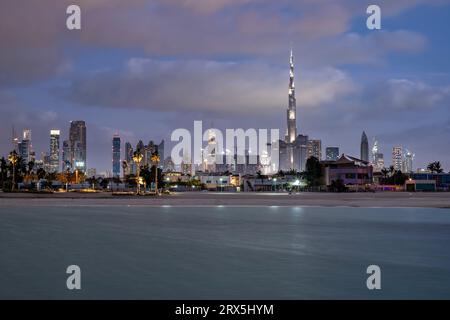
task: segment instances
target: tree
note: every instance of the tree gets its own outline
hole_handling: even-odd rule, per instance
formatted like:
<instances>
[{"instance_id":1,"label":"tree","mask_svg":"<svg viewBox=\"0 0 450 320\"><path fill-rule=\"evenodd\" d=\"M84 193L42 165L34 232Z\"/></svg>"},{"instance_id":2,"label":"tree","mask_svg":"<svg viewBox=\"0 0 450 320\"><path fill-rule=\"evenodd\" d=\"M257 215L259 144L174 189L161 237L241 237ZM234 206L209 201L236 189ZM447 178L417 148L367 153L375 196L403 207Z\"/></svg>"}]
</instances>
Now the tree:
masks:
<instances>
[{"instance_id":1,"label":"tree","mask_svg":"<svg viewBox=\"0 0 450 320\"><path fill-rule=\"evenodd\" d=\"M2 187L4 190L4 186L7 178L7 174L8 168L6 159L3 156L0 160L0 174L2 182Z\"/></svg>"},{"instance_id":2,"label":"tree","mask_svg":"<svg viewBox=\"0 0 450 320\"><path fill-rule=\"evenodd\" d=\"M343 192L347 190L347 187L345 185L343 180L339 179L335 180L337 181L333 180L330 187L333 192Z\"/></svg>"},{"instance_id":3,"label":"tree","mask_svg":"<svg viewBox=\"0 0 450 320\"><path fill-rule=\"evenodd\" d=\"M387 180L385 179L387 179L390 172L390 170L386 168L383 168L381 171L381 173L383 177L383 179Z\"/></svg>"},{"instance_id":4,"label":"tree","mask_svg":"<svg viewBox=\"0 0 450 320\"><path fill-rule=\"evenodd\" d=\"M37 171L37 174L38 180L44 179L45 175L46 177L46 172L43 168L39 168Z\"/></svg>"},{"instance_id":5,"label":"tree","mask_svg":"<svg viewBox=\"0 0 450 320\"><path fill-rule=\"evenodd\" d=\"M160 157L158 153L159 152L154 152L151 156L151 160L155 167L156 168L155 173L155 193L158 194L158 172L157 167L158 169L158 164L160 161Z\"/></svg>"},{"instance_id":6,"label":"tree","mask_svg":"<svg viewBox=\"0 0 450 320\"><path fill-rule=\"evenodd\" d=\"M305 176L309 186L319 186L321 183L322 172L322 168L319 160L315 157L309 157L306 163L306 167Z\"/></svg>"},{"instance_id":7,"label":"tree","mask_svg":"<svg viewBox=\"0 0 450 320\"><path fill-rule=\"evenodd\" d=\"M443 172L445 170L443 170L439 161L438 161L430 163L427 167L427 169L433 173L438 173L438 174Z\"/></svg>"},{"instance_id":8,"label":"tree","mask_svg":"<svg viewBox=\"0 0 450 320\"><path fill-rule=\"evenodd\" d=\"M14 191L15 187L16 179L16 168L18 163L20 163L20 158L17 154L15 150L11 152L10 153L8 159L12 167L12 186L11 190Z\"/></svg>"}]
</instances>

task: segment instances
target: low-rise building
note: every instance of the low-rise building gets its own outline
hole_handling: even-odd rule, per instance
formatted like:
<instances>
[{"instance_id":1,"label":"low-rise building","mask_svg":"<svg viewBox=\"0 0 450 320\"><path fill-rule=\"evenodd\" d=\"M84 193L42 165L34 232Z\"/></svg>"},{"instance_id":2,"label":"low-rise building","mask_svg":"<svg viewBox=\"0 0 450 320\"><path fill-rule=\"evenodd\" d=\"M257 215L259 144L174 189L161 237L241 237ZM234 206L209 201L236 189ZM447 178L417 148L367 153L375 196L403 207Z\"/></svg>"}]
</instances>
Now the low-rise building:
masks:
<instances>
[{"instance_id":1,"label":"low-rise building","mask_svg":"<svg viewBox=\"0 0 450 320\"><path fill-rule=\"evenodd\" d=\"M355 186L366 186L373 183L373 168L369 162L343 154L337 161L322 161L321 163L322 167L324 184L328 186L332 185L333 181L335 182L339 180L348 186L354 185Z\"/></svg>"},{"instance_id":2,"label":"low-rise building","mask_svg":"<svg viewBox=\"0 0 450 320\"><path fill-rule=\"evenodd\" d=\"M449 191L450 189L450 173L429 173L423 172L425 173L411 173L410 177L412 180L421 181L434 181L436 186L436 190L443 191Z\"/></svg>"}]
</instances>

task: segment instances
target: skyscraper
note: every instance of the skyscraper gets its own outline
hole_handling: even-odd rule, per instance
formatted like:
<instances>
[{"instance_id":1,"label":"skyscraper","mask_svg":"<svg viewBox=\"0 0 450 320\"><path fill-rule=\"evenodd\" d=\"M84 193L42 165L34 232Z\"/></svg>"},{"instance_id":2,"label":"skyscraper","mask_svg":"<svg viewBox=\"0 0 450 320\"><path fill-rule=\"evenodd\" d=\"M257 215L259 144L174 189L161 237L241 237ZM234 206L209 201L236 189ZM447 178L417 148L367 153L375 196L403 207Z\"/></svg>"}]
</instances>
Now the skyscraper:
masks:
<instances>
[{"instance_id":1,"label":"skyscraper","mask_svg":"<svg viewBox=\"0 0 450 320\"><path fill-rule=\"evenodd\" d=\"M329 161L337 161L337 160L339 157L339 148L337 147L327 147L326 150L326 160Z\"/></svg>"},{"instance_id":2,"label":"skyscraper","mask_svg":"<svg viewBox=\"0 0 450 320\"><path fill-rule=\"evenodd\" d=\"M132 146L130 142L126 142L125 145L125 154L124 156L126 164L126 167L124 171L124 176L125 176L136 173L135 172L135 166L133 160L133 155L134 151Z\"/></svg>"},{"instance_id":3,"label":"skyscraper","mask_svg":"<svg viewBox=\"0 0 450 320\"><path fill-rule=\"evenodd\" d=\"M70 160L72 169L81 171L86 173L86 161L87 155L86 148L87 150L86 139L86 125L84 121L71 121L69 136Z\"/></svg>"},{"instance_id":4,"label":"skyscraper","mask_svg":"<svg viewBox=\"0 0 450 320\"><path fill-rule=\"evenodd\" d=\"M412 152L407 149L406 150L403 161L402 172L406 173L410 173L413 172L413 161L415 156Z\"/></svg>"},{"instance_id":5,"label":"skyscraper","mask_svg":"<svg viewBox=\"0 0 450 320\"><path fill-rule=\"evenodd\" d=\"M284 141L280 139L278 144L279 160L279 169L286 171L290 170L303 171L305 170L306 162L308 155L308 135L297 135L297 122L296 99L295 92L294 69L294 59L293 52L291 49L290 56L290 78L288 90L287 128L286 135Z\"/></svg>"},{"instance_id":6,"label":"skyscraper","mask_svg":"<svg viewBox=\"0 0 450 320\"><path fill-rule=\"evenodd\" d=\"M322 147L321 140L309 140L308 143L308 158L313 157L317 158L318 160L322 160Z\"/></svg>"},{"instance_id":7,"label":"skyscraper","mask_svg":"<svg viewBox=\"0 0 450 320\"><path fill-rule=\"evenodd\" d=\"M400 146L395 146L394 148L393 146L392 157L392 166L393 166L395 170L400 171L402 170L402 164L403 156L402 147Z\"/></svg>"},{"instance_id":8,"label":"skyscraper","mask_svg":"<svg viewBox=\"0 0 450 320\"><path fill-rule=\"evenodd\" d=\"M360 159L364 161L369 162L369 145L367 136L364 130L361 139L361 146Z\"/></svg>"},{"instance_id":9,"label":"skyscraper","mask_svg":"<svg viewBox=\"0 0 450 320\"><path fill-rule=\"evenodd\" d=\"M374 142L372 150L372 161L373 167L375 172L380 172L384 167L384 156L380 151L379 144L377 140L374 140Z\"/></svg>"},{"instance_id":10,"label":"skyscraper","mask_svg":"<svg viewBox=\"0 0 450 320\"><path fill-rule=\"evenodd\" d=\"M290 57L290 78L288 90L288 99L287 122L287 128L286 143L293 143L297 137L296 109L295 85L294 76L294 58L292 49L291 48Z\"/></svg>"},{"instance_id":11,"label":"skyscraper","mask_svg":"<svg viewBox=\"0 0 450 320\"><path fill-rule=\"evenodd\" d=\"M65 140L63 141L62 156L62 170L65 171L70 170L71 168L71 159L70 144L69 140Z\"/></svg>"},{"instance_id":12,"label":"skyscraper","mask_svg":"<svg viewBox=\"0 0 450 320\"><path fill-rule=\"evenodd\" d=\"M32 152L31 139L31 131L30 129L27 129L23 130L23 137L22 141L18 143L18 148L19 154L22 159L23 163L27 165L32 159L31 156Z\"/></svg>"},{"instance_id":13,"label":"skyscraper","mask_svg":"<svg viewBox=\"0 0 450 320\"><path fill-rule=\"evenodd\" d=\"M60 168L60 130L51 130L50 133L50 145L49 164L49 168L50 172L59 172Z\"/></svg>"},{"instance_id":14,"label":"skyscraper","mask_svg":"<svg viewBox=\"0 0 450 320\"><path fill-rule=\"evenodd\" d=\"M120 136L116 135L113 137L112 144L112 169L113 177L120 177L121 159L121 141Z\"/></svg>"}]
</instances>

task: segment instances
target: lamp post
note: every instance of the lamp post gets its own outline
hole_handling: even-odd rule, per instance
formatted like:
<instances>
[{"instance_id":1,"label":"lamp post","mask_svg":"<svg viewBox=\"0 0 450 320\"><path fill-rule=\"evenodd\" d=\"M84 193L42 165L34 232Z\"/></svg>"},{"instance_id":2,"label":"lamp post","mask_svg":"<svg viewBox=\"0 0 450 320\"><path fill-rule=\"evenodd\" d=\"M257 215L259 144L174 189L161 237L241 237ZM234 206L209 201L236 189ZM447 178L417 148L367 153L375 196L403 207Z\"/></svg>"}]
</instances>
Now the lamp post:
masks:
<instances>
[{"instance_id":1,"label":"lamp post","mask_svg":"<svg viewBox=\"0 0 450 320\"><path fill-rule=\"evenodd\" d=\"M152 154L151 159L152 162L155 163L155 194L158 195L158 164L160 160L160 157L158 153L156 152Z\"/></svg>"},{"instance_id":2,"label":"lamp post","mask_svg":"<svg viewBox=\"0 0 450 320\"><path fill-rule=\"evenodd\" d=\"M137 185L137 193L139 196L140 192L140 164L143 158L143 155L139 152L141 151L135 151L133 155L133 160L137 165L137 170L136 168L137 175L136 179Z\"/></svg>"}]
</instances>

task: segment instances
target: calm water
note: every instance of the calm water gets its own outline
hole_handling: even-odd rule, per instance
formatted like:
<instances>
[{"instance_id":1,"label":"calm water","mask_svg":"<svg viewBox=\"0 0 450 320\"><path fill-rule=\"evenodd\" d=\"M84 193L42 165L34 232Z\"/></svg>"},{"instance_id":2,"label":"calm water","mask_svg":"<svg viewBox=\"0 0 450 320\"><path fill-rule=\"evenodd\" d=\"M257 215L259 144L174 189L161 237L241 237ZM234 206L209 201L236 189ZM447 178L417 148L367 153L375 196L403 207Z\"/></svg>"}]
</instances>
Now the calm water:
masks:
<instances>
[{"instance_id":1,"label":"calm water","mask_svg":"<svg viewBox=\"0 0 450 320\"><path fill-rule=\"evenodd\" d=\"M243 208L211 207L196 208L156 207L24 207L22 208L0 208L0 298L65 298L212 299L239 299L410 298L450 298L450 210L440 209L284 208L252 207ZM66 267L72 264L80 265L82 272L82 290L77 292L66 290ZM366 289L366 267L372 264L380 265L382 272L382 290L376 292Z\"/></svg>"}]
</instances>

